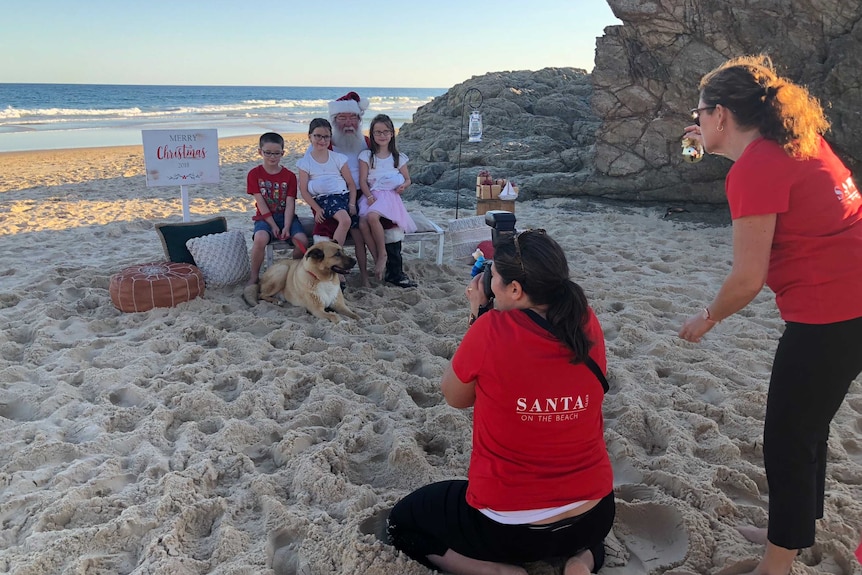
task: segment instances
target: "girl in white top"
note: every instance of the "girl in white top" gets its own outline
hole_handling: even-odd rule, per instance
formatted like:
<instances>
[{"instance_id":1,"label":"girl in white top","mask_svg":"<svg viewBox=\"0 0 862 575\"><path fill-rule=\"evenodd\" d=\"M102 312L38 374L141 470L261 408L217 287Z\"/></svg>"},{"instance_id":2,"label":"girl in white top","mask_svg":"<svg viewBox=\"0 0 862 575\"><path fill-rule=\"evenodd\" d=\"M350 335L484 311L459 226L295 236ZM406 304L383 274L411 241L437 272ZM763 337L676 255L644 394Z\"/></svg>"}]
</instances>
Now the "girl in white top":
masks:
<instances>
[{"instance_id":1,"label":"girl in white top","mask_svg":"<svg viewBox=\"0 0 862 575\"><path fill-rule=\"evenodd\" d=\"M400 195L411 183L407 167L408 157L398 152L396 147L394 126L390 118L383 113L374 117L370 126L370 149L359 153L359 185L362 195L359 201L360 228L367 241L375 261L375 274L378 280L383 280L387 258L381 217L388 219L397 224L406 233L416 232L416 225L404 206Z\"/></svg>"},{"instance_id":2,"label":"girl in white top","mask_svg":"<svg viewBox=\"0 0 862 575\"><path fill-rule=\"evenodd\" d=\"M335 231L331 233L332 239L343 246L349 231L354 241L356 258L360 274L360 282L362 286L368 286L368 279L366 261L365 242L358 224L358 217L356 205L356 187L347 162L347 157L329 149L332 132L331 122L323 118L315 118L310 122L309 133L310 149L296 164L299 172L298 185L300 195L313 211L316 227L328 219L333 219L337 224ZM346 287L345 279L342 275L341 282L342 290Z\"/></svg>"},{"instance_id":3,"label":"girl in white top","mask_svg":"<svg viewBox=\"0 0 862 575\"><path fill-rule=\"evenodd\" d=\"M329 150L332 130L328 119L316 118L311 121L309 128L309 138L312 148L296 163L299 173L299 191L302 198L312 209L316 222L321 223L332 216L339 224L333 235L333 240L343 245L351 228L352 216L356 216L356 188L349 170L346 156Z\"/></svg>"}]
</instances>

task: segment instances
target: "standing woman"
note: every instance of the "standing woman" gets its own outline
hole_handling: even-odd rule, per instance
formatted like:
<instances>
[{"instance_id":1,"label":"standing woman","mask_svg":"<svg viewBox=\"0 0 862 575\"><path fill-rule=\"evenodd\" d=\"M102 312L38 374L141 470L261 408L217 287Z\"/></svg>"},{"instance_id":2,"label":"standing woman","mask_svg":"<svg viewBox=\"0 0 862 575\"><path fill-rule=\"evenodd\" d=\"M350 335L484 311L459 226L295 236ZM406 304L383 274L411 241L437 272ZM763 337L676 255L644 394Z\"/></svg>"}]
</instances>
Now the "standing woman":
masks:
<instances>
[{"instance_id":1,"label":"standing woman","mask_svg":"<svg viewBox=\"0 0 862 575\"><path fill-rule=\"evenodd\" d=\"M814 545L816 519L823 517L827 442L830 423L853 381L862 370L862 198L848 170L821 136L830 126L818 101L803 87L777 75L768 56L746 56L730 60L702 78L698 107L691 112L696 124L686 128L686 136L700 140L707 152L727 157L735 162L726 176L726 192L733 222L733 267L712 302L685 322L678 335L687 341L696 342L720 321L740 310L756 297L765 283L775 292L777 306L786 325L777 347L769 386L764 431L764 458L769 490L769 521L765 554L753 574L788 574L799 549Z\"/></svg>"},{"instance_id":2,"label":"standing woman","mask_svg":"<svg viewBox=\"0 0 862 575\"><path fill-rule=\"evenodd\" d=\"M612 470L603 435L602 401L604 397L606 356L602 330L580 287L570 279L563 249L540 229L495 242L491 286L494 296L493 308L474 320L443 375L440 387L448 404L457 408L473 407L473 438L468 480L443 481L422 487L397 503L389 516L389 535L394 545L424 565L458 575L500 574L527 575L522 563L565 556L565 575L585 575L602 567L604 556L603 540L611 528L615 513ZM473 319L488 307L480 273L467 288Z\"/></svg>"}]
</instances>

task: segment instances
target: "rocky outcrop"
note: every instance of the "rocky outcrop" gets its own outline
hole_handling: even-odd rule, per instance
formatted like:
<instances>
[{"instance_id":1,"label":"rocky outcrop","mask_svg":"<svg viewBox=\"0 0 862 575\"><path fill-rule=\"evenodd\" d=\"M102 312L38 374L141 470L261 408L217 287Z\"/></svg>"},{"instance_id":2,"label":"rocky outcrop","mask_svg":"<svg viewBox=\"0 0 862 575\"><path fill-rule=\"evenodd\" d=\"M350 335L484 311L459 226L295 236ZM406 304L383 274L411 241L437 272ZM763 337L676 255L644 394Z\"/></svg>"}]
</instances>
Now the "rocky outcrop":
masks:
<instances>
[{"instance_id":1,"label":"rocky outcrop","mask_svg":"<svg viewBox=\"0 0 862 575\"><path fill-rule=\"evenodd\" d=\"M457 187L469 198L479 169L487 169L495 176L516 180L524 197L589 195L613 199L724 203L723 180L730 163L722 158L709 156L697 165L681 161L679 138L698 99L697 85L701 76L729 57L749 53L770 53L781 73L807 86L826 106L833 130L826 137L852 169L862 166L862 23L862 5L856 0L795 0L761 3L744 0L687 0L683 2L607 0L622 26L609 26L597 41L595 67L591 75L574 68L494 73L469 79L418 110L412 124L406 124L399 134L399 144L411 157L411 177L417 184L411 195L422 196L439 192L444 204ZM471 108L463 98L472 87L481 91L485 135L482 143L467 143L467 117Z\"/></svg>"},{"instance_id":2,"label":"rocky outcrop","mask_svg":"<svg viewBox=\"0 0 862 575\"><path fill-rule=\"evenodd\" d=\"M472 78L418 109L411 123L406 124L399 130L398 147L412 158L410 164L411 178L414 183L442 190L462 189L469 198L474 191L477 173L487 168L494 177L513 179L527 196L536 195L534 190L554 190L557 195L576 194L580 184L591 175L595 136L600 124L591 107L592 86L589 75L583 70L572 68L548 68L536 72L526 71L494 73ZM484 126L483 141L468 144L468 117L474 106L481 112ZM410 192L422 197L434 191L415 187Z\"/></svg>"},{"instance_id":3,"label":"rocky outcrop","mask_svg":"<svg viewBox=\"0 0 862 575\"><path fill-rule=\"evenodd\" d=\"M745 0L689 0L678 2L607 0L622 26L606 27L604 36L597 40L595 68L592 73L594 88L593 106L602 123L597 135L593 183L616 197L628 199L688 199L696 201L723 202L723 178L730 164L726 159L709 156L696 165L683 164L680 157L679 136L689 121L688 110L698 104L697 86L701 76L731 56L761 52L769 54L782 74L804 85L825 104L833 127L827 138L852 169L862 163L862 54L862 5L856 0L794 0L762 3Z\"/></svg>"}]
</instances>

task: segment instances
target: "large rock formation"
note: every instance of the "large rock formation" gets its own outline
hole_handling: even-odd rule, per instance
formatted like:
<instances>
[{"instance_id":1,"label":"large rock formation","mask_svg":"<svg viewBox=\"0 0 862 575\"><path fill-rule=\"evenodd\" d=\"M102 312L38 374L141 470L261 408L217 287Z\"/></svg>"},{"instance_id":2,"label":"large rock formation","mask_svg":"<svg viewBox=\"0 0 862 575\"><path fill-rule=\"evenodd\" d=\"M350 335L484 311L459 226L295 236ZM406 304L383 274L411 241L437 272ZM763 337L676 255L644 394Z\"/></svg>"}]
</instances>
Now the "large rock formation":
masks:
<instances>
[{"instance_id":1,"label":"large rock formation","mask_svg":"<svg viewBox=\"0 0 862 575\"><path fill-rule=\"evenodd\" d=\"M572 68L548 68L536 72L524 71L493 73L473 78L454 87L417 111L412 122L403 126L399 132L398 146L412 158L410 166L411 178L414 183L444 190L463 189L468 197L474 193L477 172L486 168L495 176L514 180L526 195L536 195L536 190L554 190L555 195L574 195L592 172L595 136L600 124L591 107L592 86L589 75L583 70ZM475 105L483 117L484 134L481 143L467 143L468 117ZM425 196L434 191L423 189L417 194L415 187L410 193ZM437 202L449 203L444 197Z\"/></svg>"},{"instance_id":2,"label":"large rock formation","mask_svg":"<svg viewBox=\"0 0 862 575\"><path fill-rule=\"evenodd\" d=\"M614 13L624 24L606 28L604 36L597 40L596 59L592 77L595 89L592 107L603 121L597 136L594 183L614 196L629 199L688 199L723 203L723 179L730 162L713 156L693 166L680 162L679 135L689 121L688 112L698 101L697 85L701 76L731 56L763 52L770 55L781 73L804 85L826 105L833 128L827 138L852 168L862 164L862 114L862 4L857 0L789 0L785 2L752 2L748 0L689 0L677 3L642 0L607 0Z\"/></svg>"},{"instance_id":3,"label":"large rock formation","mask_svg":"<svg viewBox=\"0 0 862 575\"><path fill-rule=\"evenodd\" d=\"M469 79L417 111L413 123L403 126L398 143L412 157L411 172L414 182L421 184L415 195L450 190L441 196L446 203L458 186L470 197L478 170L488 168L495 177L507 177L518 182L525 197L586 195L625 200L685 201L724 203L723 179L730 162L715 156L693 165L682 162L679 141L683 127L690 122L688 111L698 103L697 83L702 75L732 55L764 52L770 54L782 74L806 85L825 105L833 127L827 138L852 169L862 166L862 17L859 0L790 0L786 2L752 2L748 0L688 0L676 3L641 0L607 0L622 26L609 26L598 40L593 74L571 68L495 73ZM467 144L467 118L471 108L464 99L471 87L481 91L485 136L481 144Z\"/></svg>"}]
</instances>

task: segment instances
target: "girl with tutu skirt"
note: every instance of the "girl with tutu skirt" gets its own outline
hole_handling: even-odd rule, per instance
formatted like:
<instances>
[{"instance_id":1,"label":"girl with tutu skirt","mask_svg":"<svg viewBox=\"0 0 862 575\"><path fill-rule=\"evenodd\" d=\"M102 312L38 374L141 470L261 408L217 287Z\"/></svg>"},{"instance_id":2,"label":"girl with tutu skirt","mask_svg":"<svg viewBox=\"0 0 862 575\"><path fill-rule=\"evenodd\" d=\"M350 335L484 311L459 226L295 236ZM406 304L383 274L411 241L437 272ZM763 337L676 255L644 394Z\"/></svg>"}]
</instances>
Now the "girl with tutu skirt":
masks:
<instances>
[{"instance_id":1,"label":"girl with tutu skirt","mask_svg":"<svg viewBox=\"0 0 862 575\"><path fill-rule=\"evenodd\" d=\"M387 258L383 226L380 218L386 218L397 224L406 233L413 233L418 228L404 206L401 195L411 183L407 167L408 157L398 152L396 147L394 126L388 115L381 114L374 117L370 126L370 149L359 153L359 184L362 195L358 203L361 230L375 260L375 274L378 280L382 280L385 271Z\"/></svg>"}]
</instances>

